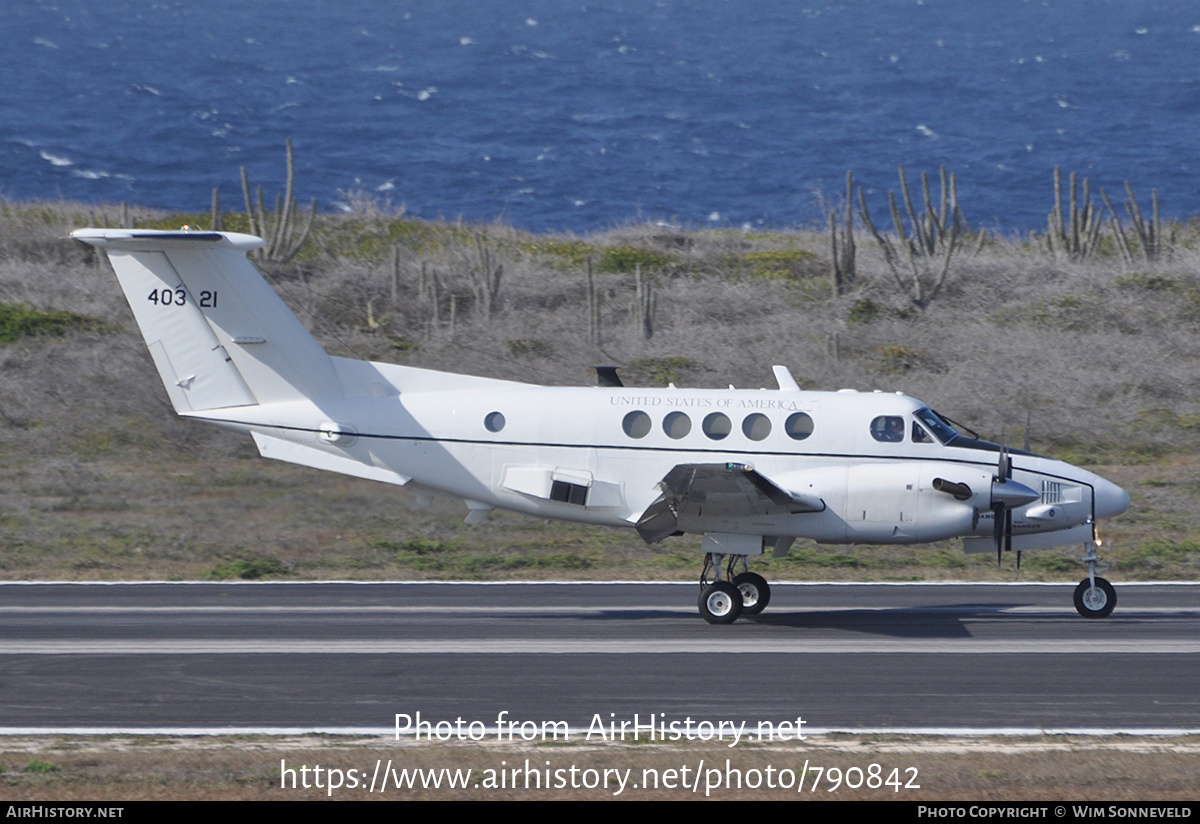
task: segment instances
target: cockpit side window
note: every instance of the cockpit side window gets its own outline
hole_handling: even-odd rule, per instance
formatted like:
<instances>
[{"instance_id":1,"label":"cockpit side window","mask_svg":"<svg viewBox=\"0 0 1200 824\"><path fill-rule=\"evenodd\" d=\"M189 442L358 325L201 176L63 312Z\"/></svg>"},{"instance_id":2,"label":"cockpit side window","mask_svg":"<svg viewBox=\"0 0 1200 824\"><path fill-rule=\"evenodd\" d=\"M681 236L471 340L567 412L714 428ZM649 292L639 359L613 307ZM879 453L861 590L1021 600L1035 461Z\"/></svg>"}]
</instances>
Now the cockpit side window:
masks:
<instances>
[{"instance_id":1,"label":"cockpit side window","mask_svg":"<svg viewBox=\"0 0 1200 824\"><path fill-rule=\"evenodd\" d=\"M923 423L942 444L950 444L955 438L960 437L960 433L931 409L925 408L914 413L916 418Z\"/></svg>"},{"instance_id":2,"label":"cockpit side window","mask_svg":"<svg viewBox=\"0 0 1200 824\"><path fill-rule=\"evenodd\" d=\"M914 421L912 425L912 432L911 436L914 443L933 443L933 439L925 430L921 425Z\"/></svg>"},{"instance_id":3,"label":"cockpit side window","mask_svg":"<svg viewBox=\"0 0 1200 824\"><path fill-rule=\"evenodd\" d=\"M870 430L873 438L877 441L898 443L904 441L905 427L902 416L879 416L871 421Z\"/></svg>"}]
</instances>

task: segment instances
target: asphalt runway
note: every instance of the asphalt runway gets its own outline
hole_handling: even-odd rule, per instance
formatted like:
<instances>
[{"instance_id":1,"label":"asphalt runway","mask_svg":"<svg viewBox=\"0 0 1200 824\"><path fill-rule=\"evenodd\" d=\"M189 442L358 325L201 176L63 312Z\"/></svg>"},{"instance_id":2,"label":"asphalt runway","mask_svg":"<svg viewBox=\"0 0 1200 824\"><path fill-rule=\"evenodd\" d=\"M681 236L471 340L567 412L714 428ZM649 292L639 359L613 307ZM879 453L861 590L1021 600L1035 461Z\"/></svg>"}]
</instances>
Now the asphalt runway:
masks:
<instances>
[{"instance_id":1,"label":"asphalt runway","mask_svg":"<svg viewBox=\"0 0 1200 824\"><path fill-rule=\"evenodd\" d=\"M694 584L490 584L222 583L208 584L0 584L0 728L7 732L55 729L391 729L397 712L436 721L515 722L565 722L580 729L602 720L717 721L779 722L803 718L808 730L1200 730L1200 587L1117 583L1119 605L1108 620L1083 620L1071 605L1073 585L772 585L772 603L763 615L728 626L709 626L697 615Z\"/></svg>"}]
</instances>

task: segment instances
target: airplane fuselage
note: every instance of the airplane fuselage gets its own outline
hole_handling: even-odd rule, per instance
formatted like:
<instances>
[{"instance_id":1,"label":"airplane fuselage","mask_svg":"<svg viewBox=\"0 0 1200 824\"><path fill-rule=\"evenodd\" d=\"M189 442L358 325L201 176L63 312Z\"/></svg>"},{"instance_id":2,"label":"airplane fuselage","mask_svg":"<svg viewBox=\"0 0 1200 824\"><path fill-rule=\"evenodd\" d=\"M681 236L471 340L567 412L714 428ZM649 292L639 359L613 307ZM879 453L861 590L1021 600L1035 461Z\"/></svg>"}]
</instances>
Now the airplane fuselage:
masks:
<instances>
[{"instance_id":1,"label":"airplane fuselage","mask_svg":"<svg viewBox=\"0 0 1200 824\"><path fill-rule=\"evenodd\" d=\"M742 501L710 501L707 510L680 520L681 531L804 537L825 543L914 543L993 533L990 495L998 448L972 440L970 448L943 444L913 416L926 405L903 394L769 390L544 387L496 381L482 388L440 388L402 392L386 377L392 372L409 386L424 371L375 363L380 397L350 397L322 403L305 401L194 413L254 433L268 456L274 440L297 451L365 467L362 474L469 501L473 509L506 509L542 517L620 527L631 527L660 494L659 481L678 464L750 464L784 489L823 501L824 509L814 512L748 512ZM1013 456L1013 479L1040 493L1040 500L1013 511L1013 536L1049 535L1087 524L1127 505L1125 493L1092 473L1056 460L1022 453ZM904 430L897 441L879 440L871 424L880 418L900 418ZM967 486L972 494L962 500L933 487L936 478Z\"/></svg>"}]
</instances>

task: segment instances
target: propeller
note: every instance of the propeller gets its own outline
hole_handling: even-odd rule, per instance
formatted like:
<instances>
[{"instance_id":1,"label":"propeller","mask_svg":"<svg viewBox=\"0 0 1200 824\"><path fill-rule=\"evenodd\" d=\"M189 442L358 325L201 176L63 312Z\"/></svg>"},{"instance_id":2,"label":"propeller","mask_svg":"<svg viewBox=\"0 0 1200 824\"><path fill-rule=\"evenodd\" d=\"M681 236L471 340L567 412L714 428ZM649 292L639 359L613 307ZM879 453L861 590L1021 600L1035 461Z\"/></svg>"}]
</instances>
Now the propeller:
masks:
<instances>
[{"instance_id":1,"label":"propeller","mask_svg":"<svg viewBox=\"0 0 1200 824\"><path fill-rule=\"evenodd\" d=\"M998 567L1002 562L1002 551L1011 551L1011 535L1012 531L1011 510L1005 503L1002 496L996 496L996 485L1002 486L1010 480L1012 471L1011 460L1006 447L1002 446L999 455L997 473L994 477L992 503L994 534L994 545L996 549Z\"/></svg>"},{"instance_id":2,"label":"propeller","mask_svg":"<svg viewBox=\"0 0 1200 824\"><path fill-rule=\"evenodd\" d=\"M1012 462L1006 446L1002 446L999 453L997 472L993 479L991 495L991 507L993 514L993 535L997 556L998 566L1002 561L1002 552L1012 550L1012 509L1040 499L1041 495L1029 487L1012 479Z\"/></svg>"}]
</instances>

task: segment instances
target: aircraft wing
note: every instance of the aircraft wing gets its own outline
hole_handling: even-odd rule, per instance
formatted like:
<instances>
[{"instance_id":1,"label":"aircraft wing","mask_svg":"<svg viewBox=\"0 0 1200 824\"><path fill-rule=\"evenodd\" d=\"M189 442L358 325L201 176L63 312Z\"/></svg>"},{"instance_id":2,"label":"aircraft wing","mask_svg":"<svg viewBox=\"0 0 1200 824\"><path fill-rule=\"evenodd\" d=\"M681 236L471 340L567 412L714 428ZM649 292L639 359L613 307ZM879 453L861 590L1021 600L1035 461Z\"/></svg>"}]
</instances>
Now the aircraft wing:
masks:
<instances>
[{"instance_id":1,"label":"aircraft wing","mask_svg":"<svg viewBox=\"0 0 1200 824\"><path fill-rule=\"evenodd\" d=\"M680 464L671 469L659 484L662 494L642 515L635 528L647 543L654 543L680 531L680 519L684 517L690 524L703 523L705 516L725 519L746 516L788 514L824 511L825 502L812 494L797 493L783 488L748 464L724 463L720 464Z\"/></svg>"}]
</instances>

